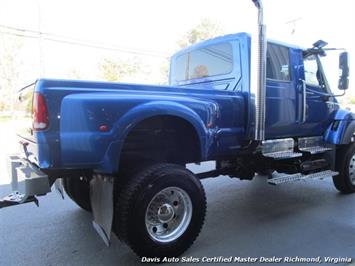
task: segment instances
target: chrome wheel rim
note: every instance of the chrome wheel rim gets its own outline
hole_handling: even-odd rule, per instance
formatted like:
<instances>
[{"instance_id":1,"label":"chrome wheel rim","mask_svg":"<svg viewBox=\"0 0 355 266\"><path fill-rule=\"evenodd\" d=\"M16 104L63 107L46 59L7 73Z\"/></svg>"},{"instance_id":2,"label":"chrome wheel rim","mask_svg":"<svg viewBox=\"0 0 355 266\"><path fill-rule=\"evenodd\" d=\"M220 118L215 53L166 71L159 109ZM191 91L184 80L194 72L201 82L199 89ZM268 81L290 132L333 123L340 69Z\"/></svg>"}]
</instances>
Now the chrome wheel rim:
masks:
<instances>
[{"instance_id":1,"label":"chrome wheel rim","mask_svg":"<svg viewBox=\"0 0 355 266\"><path fill-rule=\"evenodd\" d=\"M355 153L350 160L349 167L349 178L352 185L355 185Z\"/></svg>"},{"instance_id":2,"label":"chrome wheel rim","mask_svg":"<svg viewBox=\"0 0 355 266\"><path fill-rule=\"evenodd\" d=\"M153 240L166 243L173 241L180 237L187 229L192 217L192 205L191 200L187 192L180 188L176 187L167 187L156 194L148 205L145 217L145 222L148 233Z\"/></svg>"}]
</instances>

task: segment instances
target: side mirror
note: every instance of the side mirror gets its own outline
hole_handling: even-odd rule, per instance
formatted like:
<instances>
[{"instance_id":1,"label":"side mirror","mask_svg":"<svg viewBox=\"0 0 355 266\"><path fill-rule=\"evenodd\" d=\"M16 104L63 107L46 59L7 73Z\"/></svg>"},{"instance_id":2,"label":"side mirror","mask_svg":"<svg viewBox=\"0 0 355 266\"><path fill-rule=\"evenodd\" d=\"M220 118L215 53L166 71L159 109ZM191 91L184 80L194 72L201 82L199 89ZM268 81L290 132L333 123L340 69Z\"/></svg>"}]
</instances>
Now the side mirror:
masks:
<instances>
[{"instance_id":1,"label":"side mirror","mask_svg":"<svg viewBox=\"0 0 355 266\"><path fill-rule=\"evenodd\" d=\"M349 70L348 57L348 53L346 52L342 52L339 56L339 70L340 74L339 78L338 87L339 90L346 90L348 89L349 81L348 76L349 78Z\"/></svg>"}]
</instances>

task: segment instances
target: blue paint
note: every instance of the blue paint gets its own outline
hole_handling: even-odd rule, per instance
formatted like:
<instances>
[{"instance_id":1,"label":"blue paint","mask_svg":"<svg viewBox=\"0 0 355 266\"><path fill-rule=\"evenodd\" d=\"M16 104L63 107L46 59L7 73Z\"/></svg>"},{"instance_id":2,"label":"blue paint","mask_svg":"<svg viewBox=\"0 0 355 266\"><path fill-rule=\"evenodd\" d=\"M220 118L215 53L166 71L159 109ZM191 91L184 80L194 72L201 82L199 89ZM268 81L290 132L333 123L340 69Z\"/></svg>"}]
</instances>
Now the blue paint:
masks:
<instances>
[{"instance_id":1,"label":"blue paint","mask_svg":"<svg viewBox=\"0 0 355 266\"><path fill-rule=\"evenodd\" d=\"M201 161L224 157L234 158L245 144L254 127L253 115L254 107L250 98L250 36L245 32L216 38L184 49L171 57L170 86L153 86L134 84L85 81L57 80L42 79L37 82L34 90L43 94L48 105L50 125L46 131L34 133L35 143L31 143L28 148L34 155L32 160L42 168L91 168L97 171L112 173L118 170L121 149L128 134L137 124L148 118L161 115L173 116L183 119L193 127L198 136L201 149ZM267 80L266 121L266 135L267 139L323 135L328 143L339 144L348 126L355 119L352 113L339 109L336 99L332 97L325 101L319 88L307 85L307 114L306 121L302 122L302 88L299 80L304 78L302 51L299 47L288 45L290 59L290 81ZM232 45L233 53L233 67L230 73L221 75L176 82L175 73L175 59L184 54L206 46L226 42ZM108 132L99 131L100 125L108 125ZM336 130L332 130L332 122L340 121ZM287 44L277 43L284 46Z\"/></svg>"},{"instance_id":2,"label":"blue paint","mask_svg":"<svg viewBox=\"0 0 355 266\"><path fill-rule=\"evenodd\" d=\"M354 130L354 128L349 128L352 124L354 127L355 118L355 114L351 112L346 110L340 109L335 115L334 120L328 127L324 134L324 138L327 143L334 144L348 144L350 140L345 140L344 137L348 129Z\"/></svg>"},{"instance_id":3,"label":"blue paint","mask_svg":"<svg viewBox=\"0 0 355 266\"><path fill-rule=\"evenodd\" d=\"M41 152L37 163L44 168L50 167L59 168L93 168L99 171L112 172L117 171L120 150L127 135L134 126L145 119L158 115L169 115L184 119L193 126L199 138L201 150L201 160L206 160L222 154L231 155L237 146L241 145L244 128L244 97L241 92L217 90L206 88L188 88L101 82L57 80L43 80L37 81L36 90L43 93L46 99L57 99L61 103L47 104L50 114L50 125L47 131L36 133L37 140L41 143L37 146ZM97 129L103 124L108 125L109 132L101 132ZM216 141L224 143L223 149L217 148ZM238 136L231 134L232 129ZM209 123L211 128L206 128Z\"/></svg>"}]
</instances>

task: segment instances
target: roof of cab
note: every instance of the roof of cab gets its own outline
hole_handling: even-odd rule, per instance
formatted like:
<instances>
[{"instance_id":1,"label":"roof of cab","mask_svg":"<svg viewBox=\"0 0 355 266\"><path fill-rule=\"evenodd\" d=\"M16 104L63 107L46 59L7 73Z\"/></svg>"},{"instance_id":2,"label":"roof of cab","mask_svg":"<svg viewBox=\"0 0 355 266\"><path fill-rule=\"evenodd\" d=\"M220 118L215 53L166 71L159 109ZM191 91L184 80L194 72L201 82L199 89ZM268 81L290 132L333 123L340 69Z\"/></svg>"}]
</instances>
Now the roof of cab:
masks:
<instances>
[{"instance_id":1,"label":"roof of cab","mask_svg":"<svg viewBox=\"0 0 355 266\"><path fill-rule=\"evenodd\" d=\"M230 34L218 37L197 43L182 49L175 53L172 57L176 57L187 52L205 47L211 45L227 41L232 41L236 39L246 38L248 39L252 38L250 34L245 32L241 32L241 33ZM279 41L274 40L272 39L268 39L268 42L296 49L304 50L304 49L298 46Z\"/></svg>"}]
</instances>

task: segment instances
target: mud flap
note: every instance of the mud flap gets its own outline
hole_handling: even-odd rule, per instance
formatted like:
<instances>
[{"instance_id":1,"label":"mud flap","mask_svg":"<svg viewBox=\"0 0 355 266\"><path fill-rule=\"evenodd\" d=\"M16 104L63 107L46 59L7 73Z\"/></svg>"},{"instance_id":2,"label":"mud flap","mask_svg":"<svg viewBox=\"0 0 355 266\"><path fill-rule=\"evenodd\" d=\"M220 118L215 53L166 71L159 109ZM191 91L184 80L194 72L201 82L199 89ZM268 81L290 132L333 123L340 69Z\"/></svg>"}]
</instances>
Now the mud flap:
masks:
<instances>
[{"instance_id":1,"label":"mud flap","mask_svg":"<svg viewBox=\"0 0 355 266\"><path fill-rule=\"evenodd\" d=\"M111 177L100 175L94 175L90 183L90 198L93 215L93 225L95 229L108 247L110 244L110 239L112 226L113 216L113 178Z\"/></svg>"},{"instance_id":2,"label":"mud flap","mask_svg":"<svg viewBox=\"0 0 355 266\"><path fill-rule=\"evenodd\" d=\"M62 178L57 178L54 184L55 189L57 193L61 196L62 199L64 199L64 193L63 182Z\"/></svg>"}]
</instances>

